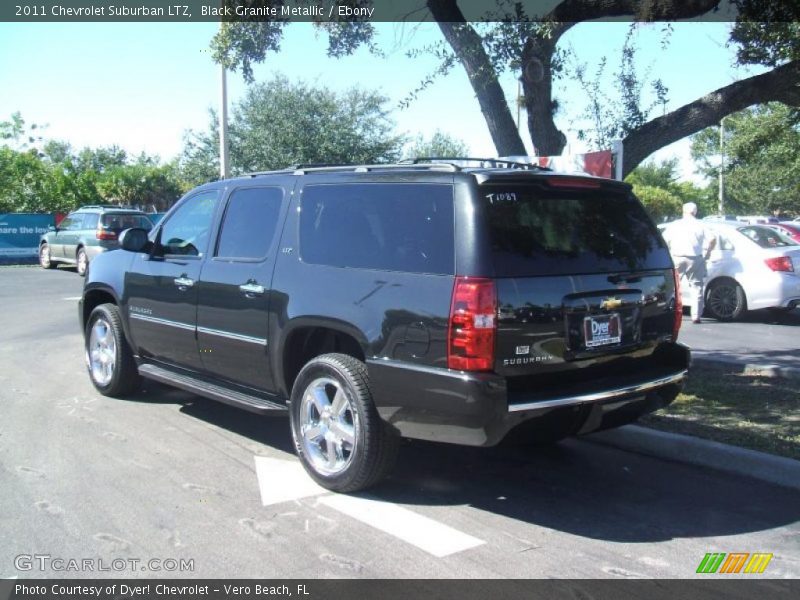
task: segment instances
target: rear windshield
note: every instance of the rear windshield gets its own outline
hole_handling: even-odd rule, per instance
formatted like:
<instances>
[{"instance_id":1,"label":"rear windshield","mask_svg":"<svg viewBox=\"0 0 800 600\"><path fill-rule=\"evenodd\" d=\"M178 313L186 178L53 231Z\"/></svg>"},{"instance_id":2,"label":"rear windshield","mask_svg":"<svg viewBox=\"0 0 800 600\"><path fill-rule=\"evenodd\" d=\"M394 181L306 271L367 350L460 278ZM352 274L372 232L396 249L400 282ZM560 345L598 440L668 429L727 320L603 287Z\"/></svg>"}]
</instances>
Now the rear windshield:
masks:
<instances>
[{"instance_id":1,"label":"rear windshield","mask_svg":"<svg viewBox=\"0 0 800 600\"><path fill-rule=\"evenodd\" d=\"M741 227L737 230L763 248L767 248L793 246L799 245L787 235L768 227L762 226Z\"/></svg>"},{"instance_id":2,"label":"rear windshield","mask_svg":"<svg viewBox=\"0 0 800 600\"><path fill-rule=\"evenodd\" d=\"M108 230L119 231L130 228L142 228L149 231L153 226L151 222L145 215L134 214L126 214L115 213L111 214L104 214L101 221L103 228Z\"/></svg>"},{"instance_id":3,"label":"rear windshield","mask_svg":"<svg viewBox=\"0 0 800 600\"><path fill-rule=\"evenodd\" d=\"M489 229L495 273L502 277L618 272L672 268L672 264L667 247L638 200L631 193L602 190L546 190L535 186L485 184L481 193L488 216Z\"/></svg>"}]
</instances>

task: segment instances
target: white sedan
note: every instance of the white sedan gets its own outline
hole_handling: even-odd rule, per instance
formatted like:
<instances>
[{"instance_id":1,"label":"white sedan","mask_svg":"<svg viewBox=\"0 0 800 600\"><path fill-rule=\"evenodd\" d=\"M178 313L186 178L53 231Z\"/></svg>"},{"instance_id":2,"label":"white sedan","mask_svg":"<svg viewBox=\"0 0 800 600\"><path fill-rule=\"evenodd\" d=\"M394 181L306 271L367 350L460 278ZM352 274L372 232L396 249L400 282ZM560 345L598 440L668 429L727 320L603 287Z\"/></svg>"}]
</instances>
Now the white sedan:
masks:
<instances>
[{"instance_id":1,"label":"white sedan","mask_svg":"<svg viewBox=\"0 0 800 600\"><path fill-rule=\"evenodd\" d=\"M711 255L707 265L705 308L707 314L719 320L727 321L739 319L749 310L768 308L781 309L791 309L800 303L800 245L781 233L766 226L730 221L704 221L705 225L717 235L717 244ZM688 285L682 285L682 294L684 305L689 305ZM659 229L666 229L674 224L659 225Z\"/></svg>"}]
</instances>

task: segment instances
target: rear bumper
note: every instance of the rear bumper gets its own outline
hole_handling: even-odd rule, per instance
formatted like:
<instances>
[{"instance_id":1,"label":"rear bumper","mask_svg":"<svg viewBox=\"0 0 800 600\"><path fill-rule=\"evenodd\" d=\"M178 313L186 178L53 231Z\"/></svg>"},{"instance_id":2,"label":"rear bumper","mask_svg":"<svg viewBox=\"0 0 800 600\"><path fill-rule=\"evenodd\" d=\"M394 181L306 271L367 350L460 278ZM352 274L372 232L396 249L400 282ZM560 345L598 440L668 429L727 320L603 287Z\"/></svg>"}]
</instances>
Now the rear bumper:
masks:
<instances>
[{"instance_id":1,"label":"rear bumper","mask_svg":"<svg viewBox=\"0 0 800 600\"><path fill-rule=\"evenodd\" d=\"M525 386L509 386L505 378L489 373L466 373L379 359L368 361L371 385L378 413L396 432L405 437L474 446L489 446L497 444L513 429L528 431L533 438L541 435L545 438L556 429L571 434L584 434L625 424L669 404L679 393L687 375L690 359L689 349L679 344L660 349L661 365L623 376L609 377L579 384L573 383L542 390L532 380Z\"/></svg>"}]
</instances>

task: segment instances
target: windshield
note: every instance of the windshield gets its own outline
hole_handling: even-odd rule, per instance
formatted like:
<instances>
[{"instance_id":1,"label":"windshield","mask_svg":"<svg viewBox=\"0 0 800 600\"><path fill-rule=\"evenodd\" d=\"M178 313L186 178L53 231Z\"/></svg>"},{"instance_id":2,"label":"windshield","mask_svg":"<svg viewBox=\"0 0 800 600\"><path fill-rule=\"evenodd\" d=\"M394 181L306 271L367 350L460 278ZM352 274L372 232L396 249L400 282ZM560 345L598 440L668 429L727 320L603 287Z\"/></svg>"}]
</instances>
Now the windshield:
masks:
<instances>
[{"instance_id":1,"label":"windshield","mask_svg":"<svg viewBox=\"0 0 800 600\"><path fill-rule=\"evenodd\" d=\"M792 246L799 245L789 237L781 232L768 227L758 226L738 227L738 231L763 248L768 248Z\"/></svg>"},{"instance_id":2,"label":"windshield","mask_svg":"<svg viewBox=\"0 0 800 600\"><path fill-rule=\"evenodd\" d=\"M513 185L492 183L481 186L488 218L495 273L499 276L522 276L603 273L671 268L672 264L667 248L657 230L637 199L628 192L603 189L591 190L547 190L537 186Z\"/></svg>"}]
</instances>

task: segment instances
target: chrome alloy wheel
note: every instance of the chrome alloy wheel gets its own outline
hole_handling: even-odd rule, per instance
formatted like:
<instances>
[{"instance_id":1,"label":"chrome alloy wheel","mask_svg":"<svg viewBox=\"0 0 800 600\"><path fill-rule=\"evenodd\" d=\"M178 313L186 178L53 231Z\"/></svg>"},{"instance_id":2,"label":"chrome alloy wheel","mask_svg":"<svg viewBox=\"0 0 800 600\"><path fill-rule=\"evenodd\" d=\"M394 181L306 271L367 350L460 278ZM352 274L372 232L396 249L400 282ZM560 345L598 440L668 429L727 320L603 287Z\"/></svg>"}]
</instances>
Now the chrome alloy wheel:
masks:
<instances>
[{"instance_id":1,"label":"chrome alloy wheel","mask_svg":"<svg viewBox=\"0 0 800 600\"><path fill-rule=\"evenodd\" d=\"M88 263L88 258L85 251L80 250L77 255L77 265L76 267L78 274L83 275L85 274L87 269Z\"/></svg>"},{"instance_id":2,"label":"chrome alloy wheel","mask_svg":"<svg viewBox=\"0 0 800 600\"><path fill-rule=\"evenodd\" d=\"M51 255L49 245L45 243L41 245L40 250L40 265L45 268L49 268L51 264Z\"/></svg>"},{"instance_id":3,"label":"chrome alloy wheel","mask_svg":"<svg viewBox=\"0 0 800 600\"><path fill-rule=\"evenodd\" d=\"M340 383L331 378L324 377L313 380L307 387L303 395L300 408L300 432L304 453L317 472L324 475L335 475L345 470L349 465L355 453L359 426L358 416L347 393Z\"/></svg>"},{"instance_id":4,"label":"chrome alloy wheel","mask_svg":"<svg viewBox=\"0 0 800 600\"><path fill-rule=\"evenodd\" d=\"M116 343L109 322L103 318L98 318L92 326L87 349L87 357L92 377L98 385L105 386L109 384L113 376L116 365Z\"/></svg>"}]
</instances>

